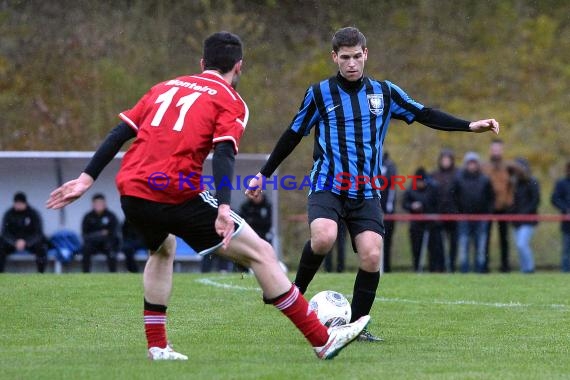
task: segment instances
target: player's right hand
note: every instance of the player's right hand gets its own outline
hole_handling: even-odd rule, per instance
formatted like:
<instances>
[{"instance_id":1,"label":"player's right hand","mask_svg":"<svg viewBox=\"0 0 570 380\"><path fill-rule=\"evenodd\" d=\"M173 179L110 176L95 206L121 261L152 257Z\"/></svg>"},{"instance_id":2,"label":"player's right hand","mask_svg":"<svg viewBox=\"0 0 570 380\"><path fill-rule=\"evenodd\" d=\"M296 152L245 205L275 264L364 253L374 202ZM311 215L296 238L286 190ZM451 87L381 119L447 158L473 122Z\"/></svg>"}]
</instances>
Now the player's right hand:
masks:
<instances>
[{"instance_id":1,"label":"player's right hand","mask_svg":"<svg viewBox=\"0 0 570 380\"><path fill-rule=\"evenodd\" d=\"M46 207L49 209L60 209L71 203L80 197L92 186L94 179L89 175L83 172L78 178L67 182L52 192L46 202Z\"/></svg>"},{"instance_id":2,"label":"player's right hand","mask_svg":"<svg viewBox=\"0 0 570 380\"><path fill-rule=\"evenodd\" d=\"M225 249L227 248L233 235L234 229L234 222L230 215L231 210L228 204L221 204L218 208L218 215L215 222L215 229L218 234L222 237L222 248Z\"/></svg>"},{"instance_id":3,"label":"player's right hand","mask_svg":"<svg viewBox=\"0 0 570 380\"><path fill-rule=\"evenodd\" d=\"M262 191L263 179L263 175L259 172L255 177L250 180L246 192L245 190L245 194L248 198L252 199L255 199L260 196L260 195Z\"/></svg>"}]
</instances>

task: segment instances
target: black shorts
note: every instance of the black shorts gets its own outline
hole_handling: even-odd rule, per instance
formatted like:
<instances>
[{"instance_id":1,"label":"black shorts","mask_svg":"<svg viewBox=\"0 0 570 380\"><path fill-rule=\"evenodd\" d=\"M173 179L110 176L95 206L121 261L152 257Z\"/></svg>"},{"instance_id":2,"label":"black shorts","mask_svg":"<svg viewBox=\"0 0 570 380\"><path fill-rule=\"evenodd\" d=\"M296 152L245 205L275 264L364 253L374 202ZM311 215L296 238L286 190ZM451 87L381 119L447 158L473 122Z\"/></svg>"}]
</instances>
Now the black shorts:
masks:
<instances>
[{"instance_id":1,"label":"black shorts","mask_svg":"<svg viewBox=\"0 0 570 380\"><path fill-rule=\"evenodd\" d=\"M198 196L181 204L169 204L156 202L132 196L121 196L121 205L126 217L142 235L146 245L151 250L157 250L169 234L173 234L181 238L200 255L206 255L212 253L222 245L222 237L215 232L215 223L218 213L217 201L209 192L205 191ZM231 216L235 224L234 237L245 223L242 218L232 211Z\"/></svg>"},{"instance_id":2,"label":"black shorts","mask_svg":"<svg viewBox=\"0 0 570 380\"><path fill-rule=\"evenodd\" d=\"M341 217L344 221L352 238L353 248L355 248L354 239L359 233L366 231L372 231L377 233L384 237L385 231L383 220L383 212L381 207L380 198L358 199L349 198L327 191L315 192L310 194L308 200L308 216L309 224L317 218L323 218L335 221L337 225Z\"/></svg>"}]
</instances>

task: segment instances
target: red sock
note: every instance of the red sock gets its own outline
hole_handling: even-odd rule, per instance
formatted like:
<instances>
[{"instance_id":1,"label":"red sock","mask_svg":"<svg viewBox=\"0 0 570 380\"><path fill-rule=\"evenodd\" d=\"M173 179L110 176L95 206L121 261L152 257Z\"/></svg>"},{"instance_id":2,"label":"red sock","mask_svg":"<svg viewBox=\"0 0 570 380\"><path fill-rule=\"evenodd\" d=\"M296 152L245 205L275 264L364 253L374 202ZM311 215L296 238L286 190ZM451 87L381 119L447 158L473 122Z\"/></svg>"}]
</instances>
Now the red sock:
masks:
<instances>
[{"instance_id":1,"label":"red sock","mask_svg":"<svg viewBox=\"0 0 570 380\"><path fill-rule=\"evenodd\" d=\"M166 312L152 311L148 310L144 310L144 322L148 348L155 347L165 348L167 345L166 326Z\"/></svg>"},{"instance_id":2,"label":"red sock","mask_svg":"<svg viewBox=\"0 0 570 380\"><path fill-rule=\"evenodd\" d=\"M296 286L292 285L291 289L286 293L273 301L273 305L289 318L303 334L313 347L320 347L326 344L329 336L326 326L322 325L314 311L309 311L309 306L307 301Z\"/></svg>"}]
</instances>

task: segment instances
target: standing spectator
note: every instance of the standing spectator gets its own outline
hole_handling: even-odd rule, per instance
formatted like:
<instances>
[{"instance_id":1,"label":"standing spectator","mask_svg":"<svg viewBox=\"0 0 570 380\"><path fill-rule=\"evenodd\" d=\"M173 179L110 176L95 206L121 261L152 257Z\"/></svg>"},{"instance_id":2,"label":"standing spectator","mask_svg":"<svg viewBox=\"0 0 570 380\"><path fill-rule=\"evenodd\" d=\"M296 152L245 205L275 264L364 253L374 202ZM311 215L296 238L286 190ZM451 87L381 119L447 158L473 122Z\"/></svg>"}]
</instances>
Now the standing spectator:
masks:
<instances>
[{"instance_id":1,"label":"standing spectator","mask_svg":"<svg viewBox=\"0 0 570 380\"><path fill-rule=\"evenodd\" d=\"M457 214L457 207L452 190L453 182L457 175L458 171L455 166L455 156L452 150L448 149L443 149L440 153L437 164L438 166L437 170L430 175L438 185L437 187L438 191L437 197L439 207L437 212L440 214ZM442 246L446 270L449 272L455 272L455 262L457 254L457 221L451 220L441 222Z\"/></svg>"},{"instance_id":2,"label":"standing spectator","mask_svg":"<svg viewBox=\"0 0 570 380\"><path fill-rule=\"evenodd\" d=\"M554 190L551 197L551 203L563 214L570 215L570 160L566 164L566 177L560 179L556 182ZM570 272L570 221L565 221L561 223L562 237L562 253L561 268L563 272Z\"/></svg>"},{"instance_id":3,"label":"standing spectator","mask_svg":"<svg viewBox=\"0 0 570 380\"><path fill-rule=\"evenodd\" d=\"M473 152L467 152L464 158L464 167L457 176L452 186L452 191L455 197L456 204L459 212L465 214L489 214L493 209L495 198L492 185L489 178L481 172L480 159L478 154ZM487 273L487 267L485 249L485 245L487 237L488 225L488 221L473 221L463 220L458 222L458 255L460 271L463 273L469 272L470 268L469 261L469 245L471 240L474 244L475 248L475 270L480 273Z\"/></svg>"},{"instance_id":4,"label":"standing spectator","mask_svg":"<svg viewBox=\"0 0 570 380\"><path fill-rule=\"evenodd\" d=\"M143 237L133 224L126 219L125 218L122 228L122 243L121 250L125 256L127 270L132 273L138 273L138 266L135 257L136 252L140 250L147 250Z\"/></svg>"},{"instance_id":5,"label":"standing spectator","mask_svg":"<svg viewBox=\"0 0 570 380\"><path fill-rule=\"evenodd\" d=\"M82 232L84 243L82 250L83 260L82 259L83 272L88 273L91 269L91 256L98 253L106 254L108 267L110 272L117 272L117 254L120 240L118 234L119 223L115 214L108 210L105 198L103 194L97 193L92 198L92 210L84 216L82 224Z\"/></svg>"},{"instance_id":6,"label":"standing spectator","mask_svg":"<svg viewBox=\"0 0 570 380\"><path fill-rule=\"evenodd\" d=\"M389 156L388 152L384 152L382 162L381 171L381 175L386 178L386 183L381 185L385 187L381 191L381 206L384 214L394 214L396 206L396 186L394 186L394 179L397 174L397 168L394 162ZM392 238L394 233L395 223L393 220L388 220L384 219L384 225L385 231L383 249L383 271L387 273L391 271L391 256Z\"/></svg>"},{"instance_id":7,"label":"standing spectator","mask_svg":"<svg viewBox=\"0 0 570 380\"><path fill-rule=\"evenodd\" d=\"M8 210L4 215L2 225L2 234L0 240L0 273L4 272L6 256L15 252L27 252L35 254L38 273L44 273L47 259L47 253L46 240L43 231L42 221L38 212L33 208L28 205L26 196L24 192L19 192L14 195L13 202L13 207Z\"/></svg>"},{"instance_id":8,"label":"standing spectator","mask_svg":"<svg viewBox=\"0 0 570 380\"><path fill-rule=\"evenodd\" d=\"M422 271L423 263L421 257L422 250L428 249L429 255L429 270L432 272L444 272L441 242L441 234L436 222L432 221L410 221L409 230L413 256L413 264L414 270L418 272ZM438 211L437 186L432 180L428 178L424 168L418 168L414 174L419 177L415 183L406 189L403 198L403 208L413 214L425 214L434 213Z\"/></svg>"},{"instance_id":9,"label":"standing spectator","mask_svg":"<svg viewBox=\"0 0 570 380\"><path fill-rule=\"evenodd\" d=\"M495 214L504 214L508 213L513 203L513 195L514 189L513 182L503 157L504 153L504 142L500 139L494 139L490 146L490 161L483 165L483 173L489 177L495 194L495 200L494 207L492 211ZM509 255L509 248L508 225L508 221L497 221L499 234L501 263L500 266L500 271L504 273L510 272ZM490 256L489 248L492 228L492 222L488 223L487 239L485 243L486 266L484 271L488 271L489 256Z\"/></svg>"},{"instance_id":10,"label":"standing spectator","mask_svg":"<svg viewBox=\"0 0 570 380\"><path fill-rule=\"evenodd\" d=\"M540 191L539 184L536 178L531 175L531 171L527 160L523 158L517 158L514 163L507 166L515 179L515 184L512 213L517 214L537 214L538 207L540 199ZM533 273L535 268L533 253L530 243L538 221L524 221L513 221L515 241L519 256L520 266L521 273Z\"/></svg>"}]
</instances>

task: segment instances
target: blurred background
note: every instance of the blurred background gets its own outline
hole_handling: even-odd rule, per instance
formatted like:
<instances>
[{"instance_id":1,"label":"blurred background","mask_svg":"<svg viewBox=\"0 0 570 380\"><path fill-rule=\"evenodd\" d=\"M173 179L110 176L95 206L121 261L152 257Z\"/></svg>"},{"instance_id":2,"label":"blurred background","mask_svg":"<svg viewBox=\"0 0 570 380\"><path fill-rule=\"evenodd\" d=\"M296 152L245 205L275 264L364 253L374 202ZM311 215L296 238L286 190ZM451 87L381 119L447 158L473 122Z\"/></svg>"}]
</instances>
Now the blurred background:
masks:
<instances>
[{"instance_id":1,"label":"blurred background","mask_svg":"<svg viewBox=\"0 0 570 380\"><path fill-rule=\"evenodd\" d=\"M368 38L369 57L365 72L371 77L393 81L424 105L441 109L467 119L494 117L501 122L506 158L526 156L543 189L539 213L555 213L549 201L554 179L563 176L565 162L570 158L570 2L563 0L448 1L444 0L403 1L279 1L275 0L197 1L118 0L114 1L0 1L0 150L94 151L107 132L118 123L117 114L133 105L155 82L199 71L202 38L215 31L228 30L240 35L245 43L244 73L238 88L252 114L239 151L245 153L268 153L293 117L309 84L337 73L330 57L332 32L349 24L358 27ZM394 120L384 146L402 174L413 174L418 165L433 170L441 147L454 148L459 161L467 150L477 151L486 160L492 136L438 132L418 124L407 125ZM291 220L291 216L305 213L306 191L281 191L279 196L281 245L286 262L296 264L309 230L306 223ZM560 254L559 223L540 223L534 241L538 268L558 265ZM280 169L280 174L305 175L312 165L313 136L306 138ZM393 267L409 268L411 261L406 224L398 224L393 251ZM12 199L1 199L0 208L9 208ZM9 187L10 178L3 178L1 187ZM354 268L355 262L349 254L348 269ZM516 263L516 251L511 247L511 259ZM499 259L491 257L494 266Z\"/></svg>"}]
</instances>

